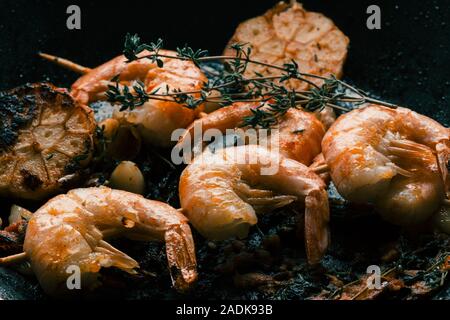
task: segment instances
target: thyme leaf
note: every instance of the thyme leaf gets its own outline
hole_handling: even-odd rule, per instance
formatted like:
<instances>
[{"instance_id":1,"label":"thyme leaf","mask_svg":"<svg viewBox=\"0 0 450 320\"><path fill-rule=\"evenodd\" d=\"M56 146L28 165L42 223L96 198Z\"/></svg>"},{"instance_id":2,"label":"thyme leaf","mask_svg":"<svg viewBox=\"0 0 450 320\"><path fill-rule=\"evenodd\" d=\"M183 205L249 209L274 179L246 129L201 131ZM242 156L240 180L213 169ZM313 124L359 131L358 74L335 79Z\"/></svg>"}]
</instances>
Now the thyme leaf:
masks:
<instances>
[{"instance_id":1,"label":"thyme leaf","mask_svg":"<svg viewBox=\"0 0 450 320\"><path fill-rule=\"evenodd\" d=\"M107 97L110 102L120 104L122 110L133 109L152 99L175 102L193 110L207 101L223 106L238 102L252 102L258 106L252 109L252 115L243 118L242 126L247 126L269 128L276 124L279 118L292 108L302 108L308 111L319 111L326 107L331 107L344 112L365 103L373 103L393 108L398 106L369 97L365 92L333 76L325 77L300 72L298 63L294 60L281 66L270 64L252 59L251 54L251 46L245 43L236 43L230 46L235 52L235 56L210 56L206 50L195 50L186 45L176 50L176 55L165 54L159 53L163 46L163 39L147 44L142 42L138 35L126 34L123 53L129 62L141 59L149 59L160 67L164 65L162 58L190 61L199 67L202 62L217 61L223 62L224 68L217 79L211 82L205 82L199 90L189 91L166 87L166 93L147 92L144 84L138 81L131 86L121 85L119 75L111 80L115 85L108 85ZM254 77L247 77L246 72L249 64L256 64L278 71L277 75L264 76L256 71ZM302 81L309 84L310 89L305 91L288 90L283 83L292 79ZM317 84L312 79L322 79L322 85ZM141 54L147 49L147 54ZM219 95L212 95L213 91Z\"/></svg>"}]
</instances>

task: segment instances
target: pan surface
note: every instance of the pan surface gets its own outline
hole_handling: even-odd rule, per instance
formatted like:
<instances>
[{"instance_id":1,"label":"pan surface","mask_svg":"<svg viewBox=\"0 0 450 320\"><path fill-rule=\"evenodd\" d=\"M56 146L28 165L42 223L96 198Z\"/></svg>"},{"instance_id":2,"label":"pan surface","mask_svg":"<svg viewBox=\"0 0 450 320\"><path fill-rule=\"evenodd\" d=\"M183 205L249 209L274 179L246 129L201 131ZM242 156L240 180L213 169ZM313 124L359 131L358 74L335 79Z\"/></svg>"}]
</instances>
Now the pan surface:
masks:
<instances>
[{"instance_id":1,"label":"pan surface","mask_svg":"<svg viewBox=\"0 0 450 320\"><path fill-rule=\"evenodd\" d=\"M36 55L41 51L70 59L86 66L95 66L119 54L122 50L124 37L127 32L138 33L146 42L160 38L165 39L165 47L170 49L187 44L194 48L208 49L212 53L221 53L239 22L263 13L277 2L272 0L257 0L247 1L229 0L220 2L204 1L156 1L136 3L125 8L110 1L76 1L81 9L81 30L68 30L66 26L67 8L74 1L24 0L1 0L0 5L0 90L7 89L28 82L49 81L59 86L68 87L78 76L40 59ZM400 105L405 106L432 117L446 126L450 126L450 7L447 0L395 0L391 1L303 0L304 7L309 10L321 12L332 19L351 40L348 57L344 70L344 79L375 96ZM35 285L9 271L0 268L0 298L7 299L38 298L42 297ZM381 9L381 30L369 30L366 25L367 16L366 9L370 4L377 4ZM141 292L132 297L155 297ZM447 291L440 294L449 297ZM387 226L376 220L383 227ZM238 297L223 295L222 297Z\"/></svg>"}]
</instances>

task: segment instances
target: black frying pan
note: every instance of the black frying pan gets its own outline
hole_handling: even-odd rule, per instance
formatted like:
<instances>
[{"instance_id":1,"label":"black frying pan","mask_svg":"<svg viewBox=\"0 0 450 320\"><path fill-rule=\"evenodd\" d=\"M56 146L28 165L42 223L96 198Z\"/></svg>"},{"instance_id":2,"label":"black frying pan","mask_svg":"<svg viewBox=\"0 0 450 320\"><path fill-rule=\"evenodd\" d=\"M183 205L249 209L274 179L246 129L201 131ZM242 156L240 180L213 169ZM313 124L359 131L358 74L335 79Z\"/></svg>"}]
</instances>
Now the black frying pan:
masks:
<instances>
[{"instance_id":1,"label":"black frying pan","mask_svg":"<svg viewBox=\"0 0 450 320\"><path fill-rule=\"evenodd\" d=\"M128 32L138 32L144 40L150 41L160 37L164 38L168 49L187 44L195 48L207 49L214 53L220 53L239 22L264 12L277 2L272 0L188 1L181 2L163 1L128 2L126 6L112 1L97 1L1 0L0 5L0 89L7 89L24 83L46 80L67 88L78 76L40 59L36 53L43 51L67 58L89 67L95 66L119 54L122 48L124 35ZM305 9L321 12L333 19L337 25L352 41L344 70L345 79L359 87L381 98L413 109L436 119L445 125L450 125L450 7L447 0L396 0L392 1L304 0ZM11 272L0 269L0 298L35 298L41 296L35 284L23 281ZM78 4L82 11L82 30L69 31L66 27L66 8L71 4ZM371 3L381 6L382 20L382 30L369 30L366 26L366 9Z\"/></svg>"}]
</instances>

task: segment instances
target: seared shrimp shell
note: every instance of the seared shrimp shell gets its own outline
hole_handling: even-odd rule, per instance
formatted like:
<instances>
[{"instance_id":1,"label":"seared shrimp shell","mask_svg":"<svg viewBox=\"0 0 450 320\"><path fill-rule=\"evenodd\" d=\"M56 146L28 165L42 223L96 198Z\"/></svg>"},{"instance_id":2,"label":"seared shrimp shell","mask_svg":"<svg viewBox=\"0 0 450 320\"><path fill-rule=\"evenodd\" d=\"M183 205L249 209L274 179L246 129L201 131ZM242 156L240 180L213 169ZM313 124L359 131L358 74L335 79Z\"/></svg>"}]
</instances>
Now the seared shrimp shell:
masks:
<instances>
[{"instance_id":1,"label":"seared shrimp shell","mask_svg":"<svg viewBox=\"0 0 450 320\"><path fill-rule=\"evenodd\" d=\"M37 200L45 198L57 192L60 188L62 178L87 165L93 152L93 135L95 128L95 124L92 111L84 105L77 102L64 90L45 83L29 84L4 92L0 92L0 113L1 117L0 132L0 195Z\"/></svg>"},{"instance_id":2,"label":"seared shrimp shell","mask_svg":"<svg viewBox=\"0 0 450 320\"><path fill-rule=\"evenodd\" d=\"M50 200L34 214L28 224L24 245L24 249L31 262L32 268L44 290L50 294L68 293L66 282L69 275L67 271L70 266L80 267L81 276L81 289L92 289L99 285L98 274L101 268L115 267L129 273L134 273L139 266L138 262L105 241L114 237L125 237L133 240L148 241L154 240L165 241L169 267L175 287L180 290L187 289L197 278L194 244L187 218L167 204L146 199L141 196L123 191L101 187L99 188L73 189L65 195L60 195Z\"/></svg>"},{"instance_id":3,"label":"seared shrimp shell","mask_svg":"<svg viewBox=\"0 0 450 320\"><path fill-rule=\"evenodd\" d=\"M79 101L86 104L99 100L105 100L107 91L112 79L117 76L121 85L131 86L138 80L144 82L147 92L158 90L159 93L165 93L168 86L170 93L175 90L190 91L200 90L206 78L198 67L193 62L161 57L164 65L161 69L150 60L145 58L129 62L121 55L91 70L76 81L72 86L72 95ZM203 109L202 104L193 110L172 101L151 100L132 110L119 111L117 107L112 115L123 124L137 127L144 140L150 144L165 147L173 145L177 141L171 141L171 134L175 129L187 127ZM176 56L175 52L160 49L159 54ZM151 52L143 51L140 56L147 55Z\"/></svg>"},{"instance_id":4,"label":"seared shrimp shell","mask_svg":"<svg viewBox=\"0 0 450 320\"><path fill-rule=\"evenodd\" d=\"M412 225L420 223L429 218L440 206L448 189L448 177L447 168L450 152L450 130L433 120L406 108L391 109L386 107L371 105L355 110L341 116L326 133L322 143L323 154L330 169L332 179L339 192L348 199L357 202L370 202L375 204L386 219L398 225Z\"/></svg>"},{"instance_id":5,"label":"seared shrimp shell","mask_svg":"<svg viewBox=\"0 0 450 320\"><path fill-rule=\"evenodd\" d=\"M329 215L328 198L324 182L312 171L301 163L287 158L260 146L249 145L222 149L214 153L206 151L195 159L183 172L180 179L179 189L180 199L183 210L195 228L204 236L210 239L225 239L236 236L243 237L247 235L249 228L257 223L257 213L264 213L276 208L285 206L295 201L305 204L305 213L304 218L306 249L308 261L313 264L320 261L329 243L328 225Z\"/></svg>"}]
</instances>

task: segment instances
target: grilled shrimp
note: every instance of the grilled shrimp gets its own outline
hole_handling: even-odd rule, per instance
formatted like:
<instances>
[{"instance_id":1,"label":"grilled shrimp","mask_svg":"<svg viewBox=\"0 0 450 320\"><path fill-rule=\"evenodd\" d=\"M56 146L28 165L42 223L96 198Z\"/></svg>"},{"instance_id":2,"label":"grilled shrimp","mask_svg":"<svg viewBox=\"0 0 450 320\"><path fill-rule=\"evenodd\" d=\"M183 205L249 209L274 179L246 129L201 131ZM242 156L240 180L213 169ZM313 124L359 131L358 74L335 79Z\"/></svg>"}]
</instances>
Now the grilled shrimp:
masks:
<instances>
[{"instance_id":1,"label":"grilled shrimp","mask_svg":"<svg viewBox=\"0 0 450 320\"><path fill-rule=\"evenodd\" d=\"M64 89L57 88L47 83L26 84L0 94L0 196L37 200L43 199L59 191L65 178L74 175L78 169L85 167L91 158L93 150L93 136L95 128L95 123L92 111L84 105L76 102Z\"/></svg>"},{"instance_id":2,"label":"grilled shrimp","mask_svg":"<svg viewBox=\"0 0 450 320\"><path fill-rule=\"evenodd\" d=\"M354 110L340 117L326 133L322 143L322 151L331 172L332 179L339 192L350 201L374 203L384 217L390 222L405 226L421 223L430 217L440 206L448 189L448 177L447 168L450 151L450 130L432 119L405 108L392 109L380 106L370 105L364 108Z\"/></svg>"},{"instance_id":3,"label":"grilled shrimp","mask_svg":"<svg viewBox=\"0 0 450 320\"><path fill-rule=\"evenodd\" d=\"M120 85L132 86L138 80L144 82L147 92L160 89L160 93L165 93L168 85L170 92L180 89L184 91L200 90L207 77L190 61L182 61L177 59L161 58L165 65L161 69L149 59L141 59L127 63L127 59L121 55L93 69L78 79L72 86L72 95L79 101L86 104L99 100L106 99L105 93L112 78L119 76ZM118 107L114 110L113 117L119 120L124 125L136 126L145 141L153 145L166 147L175 144L171 140L171 134L175 129L187 127L203 109L202 105L193 110L171 101L151 100L132 110L127 110L120 112ZM165 50L160 50L159 54L176 56L176 53ZM151 52L143 51L140 56L147 55Z\"/></svg>"},{"instance_id":4,"label":"grilled shrimp","mask_svg":"<svg viewBox=\"0 0 450 320\"><path fill-rule=\"evenodd\" d=\"M328 226L329 216L328 198L324 182L310 169L297 161L289 159L277 153L256 145L223 148L213 153L208 150L196 158L183 172L180 179L179 190L180 199L183 210L195 228L205 237L211 239L225 239L236 236L245 237L248 233L249 227L257 223L257 214L266 212L276 208L282 207L296 201L305 203L305 213L304 218L306 249L308 260L311 264L319 262L328 246L329 240Z\"/></svg>"},{"instance_id":5,"label":"grilled shrimp","mask_svg":"<svg viewBox=\"0 0 450 320\"><path fill-rule=\"evenodd\" d=\"M167 257L172 278L175 287L182 290L188 288L197 278L194 244L187 219L175 209L164 203L148 200L138 195L105 187L96 188L74 189L64 195L57 196L38 209L29 221L24 244L24 250L43 289L49 294L68 293L66 283L68 276L67 270L71 266L79 266L81 273L81 289L92 289L99 285L98 274L101 268L115 267L132 274L139 265L134 259L110 245L106 240L112 238L121 236L134 240L147 241L156 240L165 241Z\"/></svg>"},{"instance_id":6,"label":"grilled shrimp","mask_svg":"<svg viewBox=\"0 0 450 320\"><path fill-rule=\"evenodd\" d=\"M255 17L240 24L231 38L225 51L225 55L235 55L234 49L230 45L237 43L248 44L252 50L252 59L267 63L281 66L285 63L289 63L293 60L298 64L300 72L326 77L332 74L338 78L342 76L344 63L346 59L349 40L336 26L330 19L319 13L305 11L300 3L293 1L292 5L281 2L262 16ZM254 77L256 72L265 76L277 75L281 72L268 67L255 64L249 64L244 75ZM311 85L307 82L291 79L282 83L289 89L300 91L309 89ZM335 119L333 108L327 108L317 114L324 124L328 128ZM307 79L320 86L323 80L311 77Z\"/></svg>"},{"instance_id":7,"label":"grilled shrimp","mask_svg":"<svg viewBox=\"0 0 450 320\"><path fill-rule=\"evenodd\" d=\"M268 147L274 151L279 151L288 158L293 159L307 165L311 163L314 157L320 153L321 149L321 142L325 132L324 125L310 113L299 109L289 109L285 114L278 119L278 125L273 127L279 131L271 130L270 133L278 132L277 139L267 139ZM194 121L189 127L178 143L179 148L186 146L190 147L192 141L195 137L195 131L200 129L204 132L209 129L216 129L223 133L228 129L234 129L240 127L244 118L252 115L252 110L260 106L259 104L238 102L226 107L217 110L201 118ZM196 153L201 146L194 145L192 148ZM250 128L243 128L243 133Z\"/></svg>"}]
</instances>

